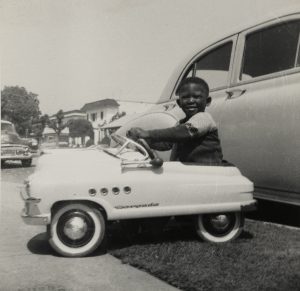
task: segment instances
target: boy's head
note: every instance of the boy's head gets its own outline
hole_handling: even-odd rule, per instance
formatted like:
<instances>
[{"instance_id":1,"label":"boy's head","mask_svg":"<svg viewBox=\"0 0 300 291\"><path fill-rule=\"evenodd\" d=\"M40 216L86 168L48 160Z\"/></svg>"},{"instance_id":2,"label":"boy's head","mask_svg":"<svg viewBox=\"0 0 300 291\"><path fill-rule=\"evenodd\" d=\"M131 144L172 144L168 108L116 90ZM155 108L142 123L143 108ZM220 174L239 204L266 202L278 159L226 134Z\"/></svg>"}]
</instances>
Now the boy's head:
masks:
<instances>
[{"instance_id":1,"label":"boy's head","mask_svg":"<svg viewBox=\"0 0 300 291\"><path fill-rule=\"evenodd\" d=\"M211 97L209 97L209 87L207 83L203 79L196 77L190 77L181 81L181 82L177 89L176 94L180 98L176 100L178 104L185 113L188 118L194 115L199 112L204 112L206 107L211 103Z\"/></svg>"}]
</instances>

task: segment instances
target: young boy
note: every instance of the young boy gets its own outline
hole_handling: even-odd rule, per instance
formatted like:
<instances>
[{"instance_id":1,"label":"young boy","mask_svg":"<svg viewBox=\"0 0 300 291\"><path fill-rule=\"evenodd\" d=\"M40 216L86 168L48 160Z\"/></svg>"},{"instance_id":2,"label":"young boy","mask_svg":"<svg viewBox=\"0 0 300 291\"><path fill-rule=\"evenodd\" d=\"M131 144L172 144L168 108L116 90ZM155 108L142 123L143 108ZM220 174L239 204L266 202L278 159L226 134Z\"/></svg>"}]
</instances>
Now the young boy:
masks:
<instances>
[{"instance_id":1,"label":"young boy","mask_svg":"<svg viewBox=\"0 0 300 291\"><path fill-rule=\"evenodd\" d=\"M177 103L184 112L186 116L184 119L180 120L178 125L170 128L153 130L144 130L140 128L132 128L127 132L127 136L135 140L141 138L145 139L153 149L162 150L168 150L172 148L171 160L192 163L198 163L206 165L221 165L223 157L217 127L215 122L209 113L205 112L205 108L211 103L211 97L209 97L209 88L206 82L202 79L195 77L191 77L183 80L180 84L176 93L179 97Z\"/></svg>"}]
</instances>

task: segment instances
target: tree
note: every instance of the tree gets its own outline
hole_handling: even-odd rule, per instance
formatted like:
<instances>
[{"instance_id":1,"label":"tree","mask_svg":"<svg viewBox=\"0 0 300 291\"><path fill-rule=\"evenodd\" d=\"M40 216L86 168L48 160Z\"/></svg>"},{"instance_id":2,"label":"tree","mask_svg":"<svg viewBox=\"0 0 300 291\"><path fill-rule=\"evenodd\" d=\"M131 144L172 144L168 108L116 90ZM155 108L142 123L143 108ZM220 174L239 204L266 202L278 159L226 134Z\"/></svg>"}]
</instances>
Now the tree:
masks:
<instances>
[{"instance_id":1,"label":"tree","mask_svg":"<svg viewBox=\"0 0 300 291\"><path fill-rule=\"evenodd\" d=\"M40 117L33 120L32 129L32 131L36 137L38 137L37 138L39 142L42 137L43 133L46 126L49 122L49 116L46 114L45 114L41 116Z\"/></svg>"},{"instance_id":2,"label":"tree","mask_svg":"<svg viewBox=\"0 0 300 291\"><path fill-rule=\"evenodd\" d=\"M32 121L40 116L41 113L39 108L39 104L38 95L34 93L27 91L24 87L14 86L5 86L1 93L1 112L2 118L10 121L14 124L18 133L22 136L26 135L30 133L32 129Z\"/></svg>"},{"instance_id":3,"label":"tree","mask_svg":"<svg viewBox=\"0 0 300 291\"><path fill-rule=\"evenodd\" d=\"M81 137L83 140L85 136L89 136L92 141L94 138L94 132L92 124L87 120L85 119L73 119L68 122L69 134L69 136L73 138L77 137Z\"/></svg>"},{"instance_id":4,"label":"tree","mask_svg":"<svg viewBox=\"0 0 300 291\"><path fill-rule=\"evenodd\" d=\"M57 136L57 140L56 141L58 147L59 142L59 138L63 129L65 129L67 126L67 124L63 122L64 116L63 110L59 110L56 114L54 120L48 120L47 125L48 123L48 127L54 130Z\"/></svg>"}]
</instances>

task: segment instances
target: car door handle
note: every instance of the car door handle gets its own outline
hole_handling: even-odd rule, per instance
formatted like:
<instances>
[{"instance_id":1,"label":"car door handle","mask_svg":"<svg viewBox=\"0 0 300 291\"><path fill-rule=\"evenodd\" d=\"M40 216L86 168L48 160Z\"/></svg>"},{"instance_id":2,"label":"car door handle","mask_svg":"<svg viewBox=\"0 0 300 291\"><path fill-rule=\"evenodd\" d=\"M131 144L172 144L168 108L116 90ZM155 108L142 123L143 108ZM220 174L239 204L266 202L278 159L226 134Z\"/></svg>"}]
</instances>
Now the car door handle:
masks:
<instances>
[{"instance_id":1,"label":"car door handle","mask_svg":"<svg viewBox=\"0 0 300 291\"><path fill-rule=\"evenodd\" d=\"M227 99L232 99L237 98L243 95L246 91L246 89L232 89L234 90L226 91L227 95Z\"/></svg>"}]
</instances>

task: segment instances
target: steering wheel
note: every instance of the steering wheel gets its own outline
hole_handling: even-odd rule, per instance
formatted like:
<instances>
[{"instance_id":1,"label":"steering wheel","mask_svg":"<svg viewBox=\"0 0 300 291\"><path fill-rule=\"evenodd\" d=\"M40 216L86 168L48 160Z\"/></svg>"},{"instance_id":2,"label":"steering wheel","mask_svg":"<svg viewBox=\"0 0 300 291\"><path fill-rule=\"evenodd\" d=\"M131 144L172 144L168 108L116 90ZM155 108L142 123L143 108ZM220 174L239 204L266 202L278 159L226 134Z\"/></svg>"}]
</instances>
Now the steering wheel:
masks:
<instances>
[{"instance_id":1,"label":"steering wheel","mask_svg":"<svg viewBox=\"0 0 300 291\"><path fill-rule=\"evenodd\" d=\"M144 148L147 152L151 160L150 163L152 166L158 168L162 166L163 165L163 161L162 159L158 157L157 153L155 151L151 150L150 146L148 144L145 139L139 138L137 141L140 145L144 147Z\"/></svg>"}]
</instances>

